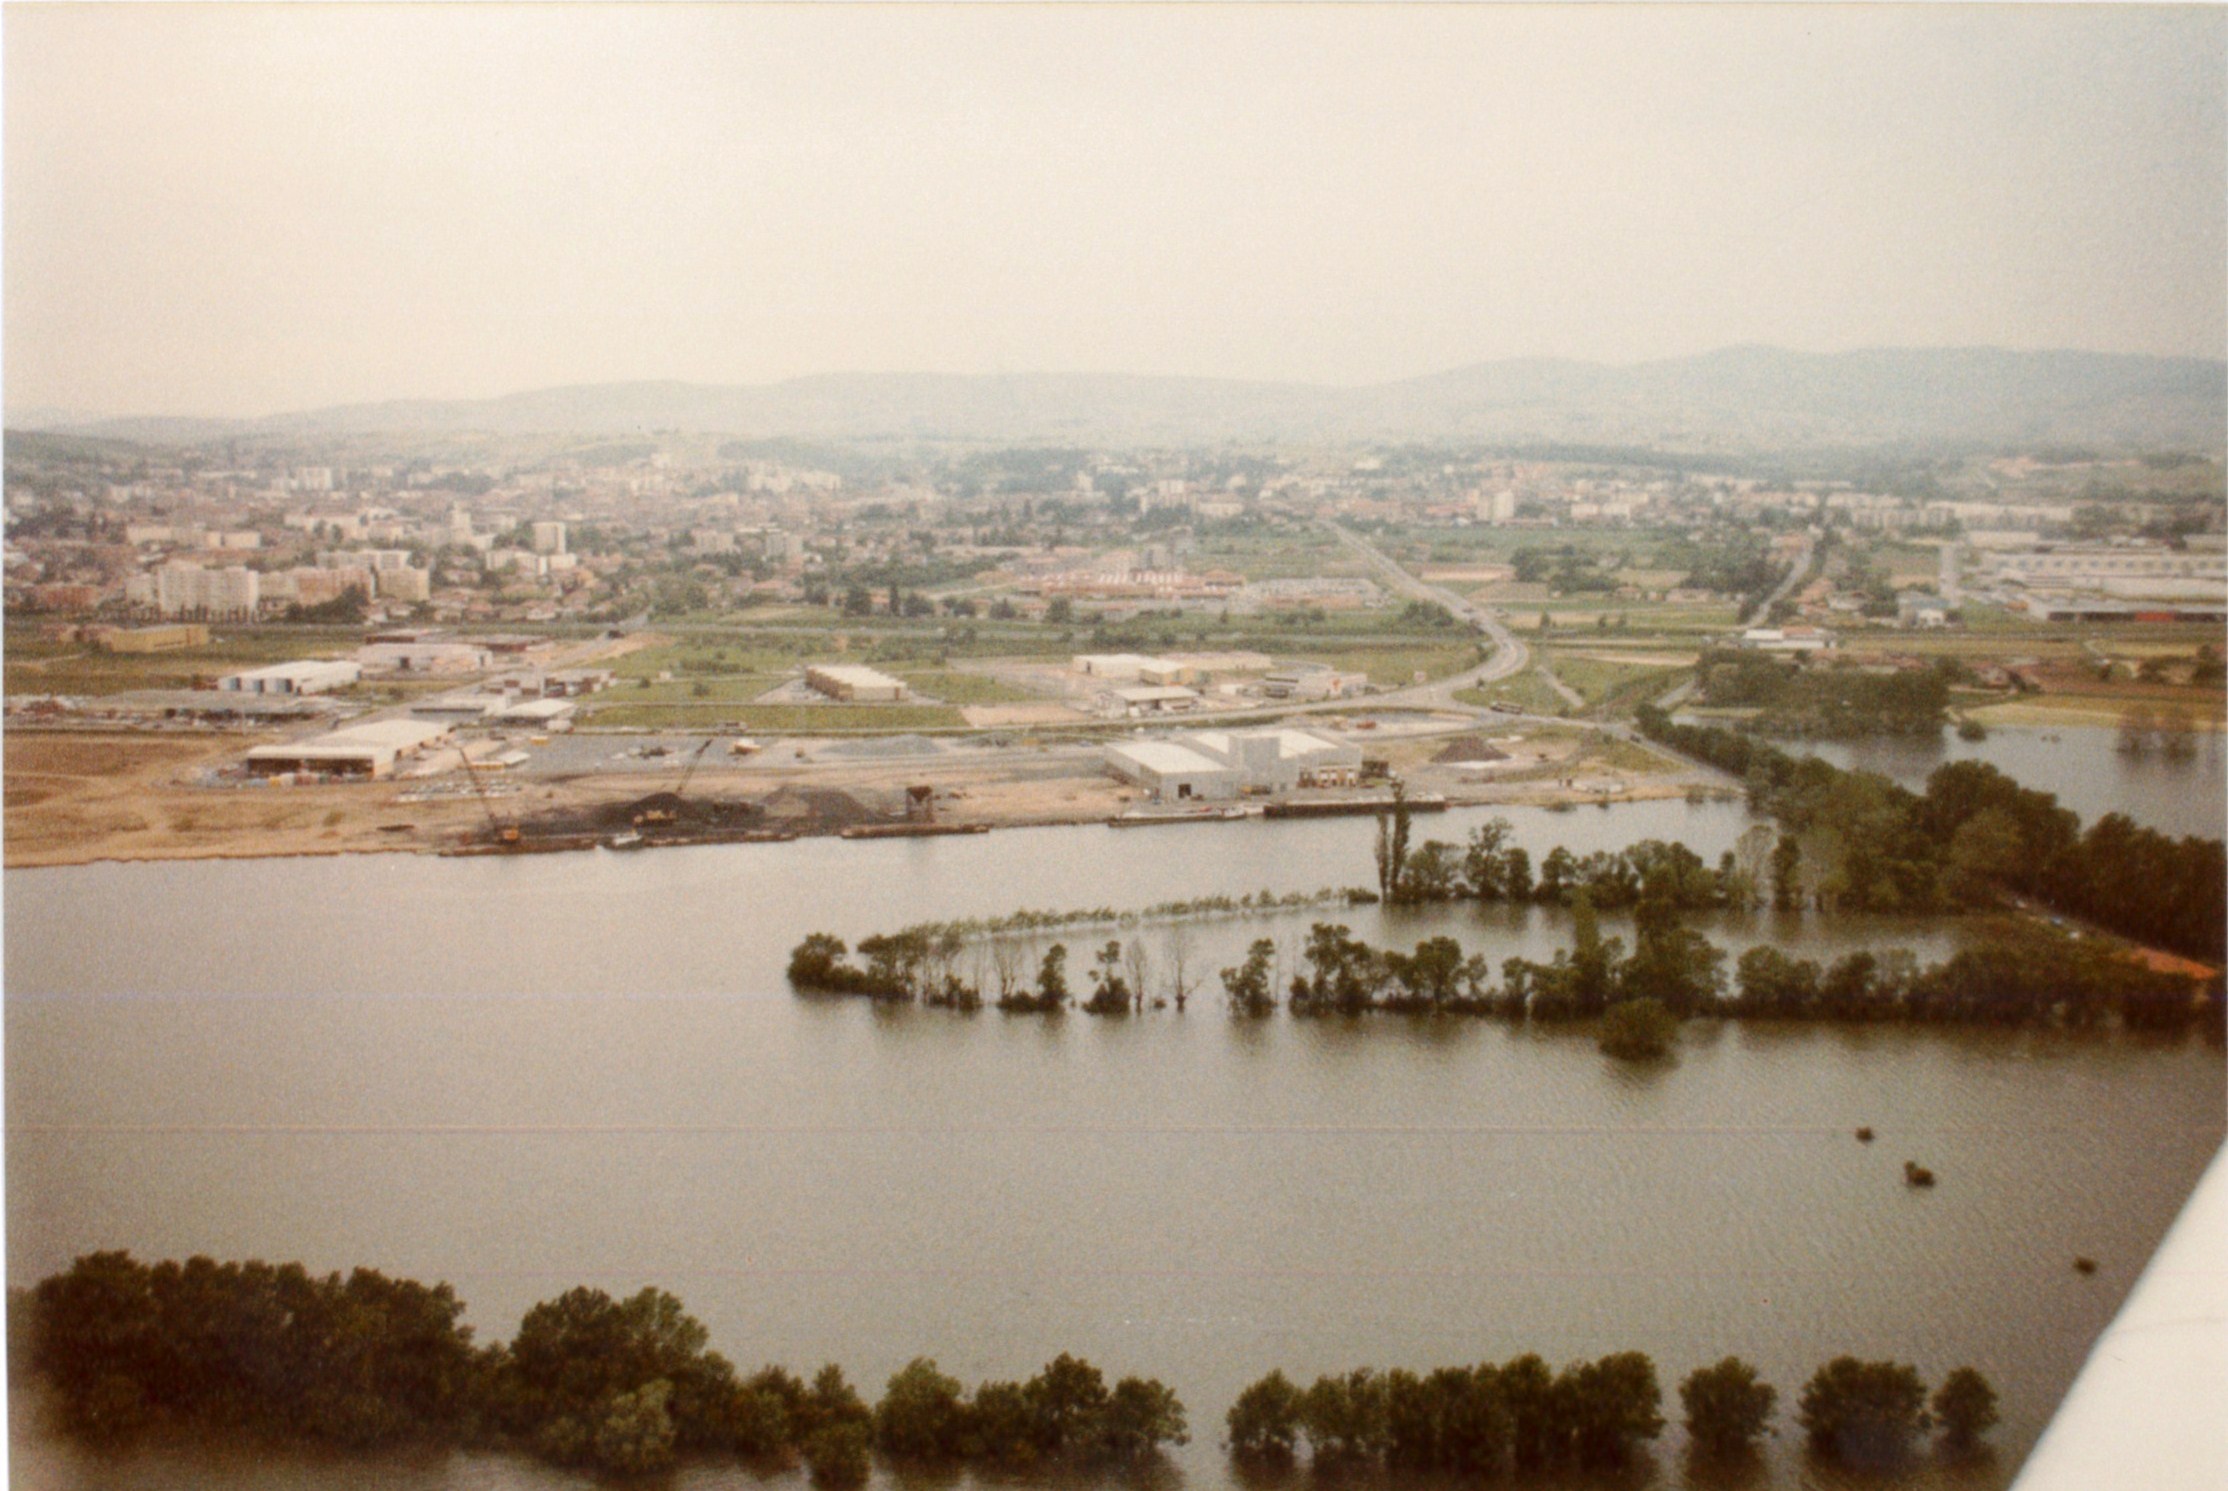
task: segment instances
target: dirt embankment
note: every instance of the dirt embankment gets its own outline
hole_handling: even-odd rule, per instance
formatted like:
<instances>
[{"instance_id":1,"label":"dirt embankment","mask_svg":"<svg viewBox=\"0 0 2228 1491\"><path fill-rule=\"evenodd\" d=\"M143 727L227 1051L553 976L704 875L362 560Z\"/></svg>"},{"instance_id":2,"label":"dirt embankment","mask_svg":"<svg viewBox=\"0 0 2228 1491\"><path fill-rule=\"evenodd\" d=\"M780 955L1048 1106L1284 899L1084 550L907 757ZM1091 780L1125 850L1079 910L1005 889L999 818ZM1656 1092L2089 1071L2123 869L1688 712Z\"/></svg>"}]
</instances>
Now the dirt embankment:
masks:
<instances>
[{"instance_id":1,"label":"dirt embankment","mask_svg":"<svg viewBox=\"0 0 2228 1491\"><path fill-rule=\"evenodd\" d=\"M487 807L469 793L404 802L425 783L389 781L321 786L208 785L203 774L271 736L240 733L151 733L11 730L5 734L5 860L12 867L139 860L435 850L492 838L495 824L517 824L529 838L618 835L649 820L661 835L750 831L812 835L904 817L906 785L932 784L931 810L939 821L1001 825L1088 821L1118 813L1131 795L1092 766L1058 763L943 765L894 772L887 763L755 773L705 771L682 799L667 791L648 794L640 776L602 775L567 781L527 778L505 783Z\"/></svg>"},{"instance_id":2,"label":"dirt embankment","mask_svg":"<svg viewBox=\"0 0 2228 1491\"><path fill-rule=\"evenodd\" d=\"M454 775L438 782L453 795L404 802L427 784L389 781L327 786L207 785L203 773L268 737L242 734L11 731L5 735L5 859L10 867L116 860L255 857L361 852L430 851L494 839L496 825L517 825L526 838L595 842L638 829L656 838L767 833L808 836L905 818L908 786L929 787L928 810L939 823L1008 827L1103 821L1139 803L1140 791L1111 777L1090 751L1027 753L988 759L703 770L683 797L652 790L640 774L602 773L565 780L527 776L505 781L489 806L458 788ZM1575 739L1557 739L1527 753L1510 775L1474 782L1429 762L1445 740L1378 742L1371 747L1419 785L1461 803L1535 803L1666 796L1687 790L1679 775L1652 776L1585 762Z\"/></svg>"},{"instance_id":3,"label":"dirt embankment","mask_svg":"<svg viewBox=\"0 0 2228 1491\"><path fill-rule=\"evenodd\" d=\"M371 851L421 847L429 838L457 832L481 812L475 801L397 805L397 784L292 788L269 786L207 787L197 780L202 771L270 737L227 733L132 734L8 730L4 735L5 861L9 867L143 859L243 857Z\"/></svg>"}]
</instances>

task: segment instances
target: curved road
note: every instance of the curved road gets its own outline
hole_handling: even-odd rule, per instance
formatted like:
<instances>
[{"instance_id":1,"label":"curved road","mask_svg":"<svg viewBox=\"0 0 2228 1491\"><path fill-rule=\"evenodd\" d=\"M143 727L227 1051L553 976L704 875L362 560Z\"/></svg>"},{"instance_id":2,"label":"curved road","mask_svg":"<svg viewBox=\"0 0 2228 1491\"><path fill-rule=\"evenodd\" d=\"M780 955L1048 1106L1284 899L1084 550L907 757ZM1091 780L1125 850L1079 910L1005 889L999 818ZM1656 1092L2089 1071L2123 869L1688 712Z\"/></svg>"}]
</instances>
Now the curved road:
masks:
<instances>
[{"instance_id":1,"label":"curved road","mask_svg":"<svg viewBox=\"0 0 2228 1491\"><path fill-rule=\"evenodd\" d=\"M1401 695L1432 694L1451 704L1454 691L1506 678L1521 672L1530 663L1530 647L1518 641L1491 610L1476 605L1453 592L1422 581L1362 537L1334 523L1326 525L1341 542L1371 564L1395 593L1439 605L1494 644L1494 652L1481 666L1431 685L1399 691Z\"/></svg>"},{"instance_id":2,"label":"curved road","mask_svg":"<svg viewBox=\"0 0 2228 1491\"><path fill-rule=\"evenodd\" d=\"M1789 594L1808 573L1814 560L1815 544L1809 536L1805 534L1803 546L1787 573L1778 584L1760 603L1745 624L1760 625L1769 617L1772 607Z\"/></svg>"}]
</instances>

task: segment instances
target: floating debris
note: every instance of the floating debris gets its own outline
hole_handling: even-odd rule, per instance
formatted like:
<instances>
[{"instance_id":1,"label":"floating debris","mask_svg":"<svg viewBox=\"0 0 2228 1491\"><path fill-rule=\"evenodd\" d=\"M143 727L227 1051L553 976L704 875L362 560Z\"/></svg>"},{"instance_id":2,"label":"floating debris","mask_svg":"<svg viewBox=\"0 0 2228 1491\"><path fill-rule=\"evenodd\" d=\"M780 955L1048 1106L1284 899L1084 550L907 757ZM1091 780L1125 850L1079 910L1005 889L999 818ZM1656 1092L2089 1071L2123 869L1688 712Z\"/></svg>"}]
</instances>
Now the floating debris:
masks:
<instances>
[{"instance_id":1,"label":"floating debris","mask_svg":"<svg viewBox=\"0 0 2228 1491\"><path fill-rule=\"evenodd\" d=\"M1859 1142L1868 1144L1874 1141L1875 1135L1874 1130L1868 1126L1861 1126L1855 1130L1855 1136Z\"/></svg>"},{"instance_id":2,"label":"floating debris","mask_svg":"<svg viewBox=\"0 0 2228 1491\"><path fill-rule=\"evenodd\" d=\"M1935 1185L1936 1177L1931 1170L1912 1161L1905 1161L1904 1166L1904 1177L1907 1185L1916 1188L1929 1188Z\"/></svg>"}]
</instances>

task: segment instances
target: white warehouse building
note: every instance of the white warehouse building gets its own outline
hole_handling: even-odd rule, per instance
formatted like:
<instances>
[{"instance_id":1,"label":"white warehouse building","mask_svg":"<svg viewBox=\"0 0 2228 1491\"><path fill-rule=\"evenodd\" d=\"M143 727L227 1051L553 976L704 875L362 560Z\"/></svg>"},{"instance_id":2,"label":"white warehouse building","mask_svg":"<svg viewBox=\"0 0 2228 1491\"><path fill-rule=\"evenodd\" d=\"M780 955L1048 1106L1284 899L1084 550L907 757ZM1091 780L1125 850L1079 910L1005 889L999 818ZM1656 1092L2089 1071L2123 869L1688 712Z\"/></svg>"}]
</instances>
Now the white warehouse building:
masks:
<instances>
[{"instance_id":1,"label":"white warehouse building","mask_svg":"<svg viewBox=\"0 0 2228 1491\"><path fill-rule=\"evenodd\" d=\"M377 673L425 673L442 674L480 671L490 667L491 655L486 648L468 643L421 640L413 642L368 643L358 650L357 660L366 671Z\"/></svg>"},{"instance_id":2,"label":"white warehouse building","mask_svg":"<svg viewBox=\"0 0 2228 1491\"><path fill-rule=\"evenodd\" d=\"M1360 747L1330 736L1301 729L1274 728L1248 731L1199 731L1164 740L1140 740L1108 746L1105 761L1115 776L1144 788L1157 800L1229 799L1247 793L1281 792L1309 786L1350 785L1358 779L1361 763Z\"/></svg>"},{"instance_id":3,"label":"white warehouse building","mask_svg":"<svg viewBox=\"0 0 2228 1491\"><path fill-rule=\"evenodd\" d=\"M248 751L245 761L252 775L273 775L303 772L325 775L377 778L391 776L399 759L411 756L451 736L450 726L420 721L388 720L366 722L297 742L259 746Z\"/></svg>"},{"instance_id":4,"label":"white warehouse building","mask_svg":"<svg viewBox=\"0 0 2228 1491\"><path fill-rule=\"evenodd\" d=\"M222 676L218 681L219 690L248 693L302 695L321 693L349 686L359 681L362 669L357 662L342 660L299 660Z\"/></svg>"},{"instance_id":5,"label":"white warehouse building","mask_svg":"<svg viewBox=\"0 0 2228 1491\"><path fill-rule=\"evenodd\" d=\"M839 664L813 664L805 669L805 679L811 688L828 697L847 702L899 702L908 698L908 686L901 680L870 667Z\"/></svg>"}]
</instances>

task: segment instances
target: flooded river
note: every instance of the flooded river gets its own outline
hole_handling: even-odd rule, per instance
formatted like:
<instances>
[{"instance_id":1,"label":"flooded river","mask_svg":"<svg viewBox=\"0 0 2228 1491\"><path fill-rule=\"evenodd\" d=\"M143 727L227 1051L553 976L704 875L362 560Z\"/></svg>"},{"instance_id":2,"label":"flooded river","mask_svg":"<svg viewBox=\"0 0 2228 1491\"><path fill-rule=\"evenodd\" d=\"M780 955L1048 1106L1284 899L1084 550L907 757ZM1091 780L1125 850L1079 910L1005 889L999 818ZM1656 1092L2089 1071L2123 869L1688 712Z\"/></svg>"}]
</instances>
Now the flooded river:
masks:
<instances>
[{"instance_id":1,"label":"flooded river","mask_svg":"<svg viewBox=\"0 0 2228 1491\"><path fill-rule=\"evenodd\" d=\"M1923 790L1927 775L1946 762L1971 759L1989 762L2029 788L2053 793L2086 824L2114 811L2162 832L2220 838L2228 829L2228 750L2219 731L2197 734L2192 755L2175 760L2156 750L2138 756L2120 753L2118 729L2092 726L1991 727L1985 740L1965 741L1946 728L1937 739L1885 737L1849 742L1783 743L1787 749L1813 753L1840 766L1879 772L1915 790Z\"/></svg>"},{"instance_id":2,"label":"flooded river","mask_svg":"<svg viewBox=\"0 0 2228 1491\"><path fill-rule=\"evenodd\" d=\"M1230 1022L1215 995L1129 1021L1010 1019L792 997L779 976L790 945L813 929L855 938L920 919L1368 883L1370 823L1338 820L1146 829L1058 828L914 842L822 842L501 859L391 857L87 867L6 874L9 1282L30 1283L93 1247L369 1266L457 1285L483 1337L508 1338L526 1307L571 1285L672 1288L738 1364L841 1362L869 1393L916 1353L967 1379L1028 1374L1060 1350L1168 1381L1191 1409L1193 1443L1173 1454L1170 1485L1230 1487L1219 1422L1237 1389L1260 1374L1648 1350L1665 1380L1738 1352L1781 1389L1781 1427L1762 1486L1834 1485L1796 1449L1792 1400L1813 1367L1842 1352L1986 1370L2004 1397L1994 1466L1923 1483L2004 1486L2222 1136L2223 1061L2205 1044L2050 1034L1688 1027L1675 1064L1643 1072L1607 1063L1584 1035L1469 1022ZM101 1459L19 1432L18 1486L536 1491L588 1483L518 1461L462 1456L351 1462L157 1450ZM1750 821L1737 804L1508 812L1533 854L1676 836L1712 860ZM1353 910L1335 916L1377 943L1447 931L1489 956L1542 955L1567 938L1559 916L1510 909ZM1950 947L1954 926L1727 918L1710 928L1727 945ZM1192 979L1209 983L1261 925L1196 927ZM765 1485L732 1467L683 1474L688 1488ZM1482 813L1419 819L1418 834L1459 839ZM1659 1485L1685 1479L1674 1429L1656 1450ZM1905 1189L1905 1158L1937 1171L1935 1191ZM1269 924L1292 939L1320 912Z\"/></svg>"}]
</instances>

